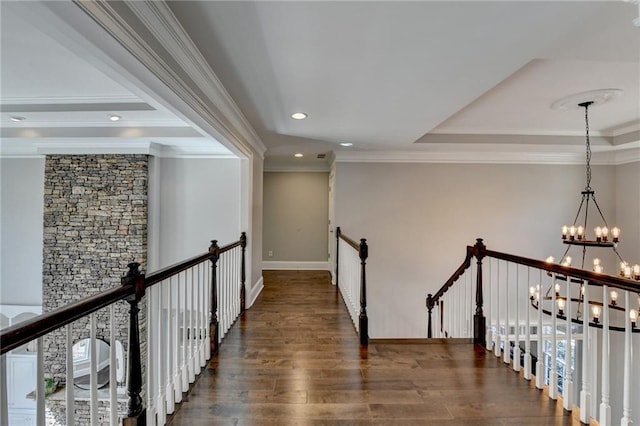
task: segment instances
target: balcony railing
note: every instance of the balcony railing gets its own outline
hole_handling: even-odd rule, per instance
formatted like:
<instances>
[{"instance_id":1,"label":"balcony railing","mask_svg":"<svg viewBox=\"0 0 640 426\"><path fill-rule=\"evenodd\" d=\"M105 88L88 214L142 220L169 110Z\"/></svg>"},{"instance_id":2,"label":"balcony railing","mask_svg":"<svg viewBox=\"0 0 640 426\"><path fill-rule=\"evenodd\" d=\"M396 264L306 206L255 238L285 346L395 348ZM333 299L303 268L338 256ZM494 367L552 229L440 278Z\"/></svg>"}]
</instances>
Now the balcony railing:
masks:
<instances>
[{"instance_id":1,"label":"balcony railing","mask_svg":"<svg viewBox=\"0 0 640 426\"><path fill-rule=\"evenodd\" d=\"M9 424L8 416L6 355L15 350L36 351L37 371L33 395L36 401L35 424L90 424L131 425L164 425L167 418L211 356L215 353L225 334L244 308L246 236L243 232L239 240L219 248L215 239L207 252L145 276L140 272L138 263L131 263L120 287L107 290L2 330L0 334L0 346L2 357L1 424ZM66 376L63 389L53 393L44 357L43 337L64 326L66 338L58 347L64 347ZM128 340L125 345L117 341L115 331L118 321L115 311L120 303L128 303ZM88 322L89 338L80 346L74 345L73 328L84 327ZM96 330L105 328L100 322L108 322L109 336L107 344L96 336ZM83 374L85 391L75 391L79 371ZM126 392L119 375L125 361L127 365ZM77 412L89 411L89 419L80 418ZM118 353L118 346L126 346L126 355ZM62 410L52 410L55 404L62 406ZM127 404L124 412L119 404Z\"/></svg>"},{"instance_id":2,"label":"balcony railing","mask_svg":"<svg viewBox=\"0 0 640 426\"><path fill-rule=\"evenodd\" d=\"M562 399L563 408L569 411L579 407L581 421L588 424L593 417L603 426L614 423L629 424L632 420L632 407L640 407L640 394L632 383L636 373L633 367L632 353L640 348L640 331L630 315L632 309L637 312L640 302L640 283L636 280L584 270L490 250L478 239L474 246L468 246L464 261L438 292L427 296L428 321L426 330L429 338L468 338L492 351L514 370L520 372L525 380L534 380L538 389L546 388L550 399ZM615 337L617 345L610 344Z\"/></svg>"},{"instance_id":3,"label":"balcony railing","mask_svg":"<svg viewBox=\"0 0 640 426\"><path fill-rule=\"evenodd\" d=\"M358 244L352 239L342 233L340 227L336 227L336 286L340 292L359 336L361 345L368 345L368 325L366 287L366 263L368 256L368 247L366 239L362 238Z\"/></svg>"}]
</instances>

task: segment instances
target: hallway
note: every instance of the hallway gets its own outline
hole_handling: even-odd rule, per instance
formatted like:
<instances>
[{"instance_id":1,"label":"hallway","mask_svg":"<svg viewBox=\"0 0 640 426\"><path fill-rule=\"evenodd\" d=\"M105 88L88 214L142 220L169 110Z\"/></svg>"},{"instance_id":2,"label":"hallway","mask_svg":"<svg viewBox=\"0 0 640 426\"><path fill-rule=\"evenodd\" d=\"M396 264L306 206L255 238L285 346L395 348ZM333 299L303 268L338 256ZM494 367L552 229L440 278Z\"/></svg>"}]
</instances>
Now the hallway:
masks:
<instances>
[{"instance_id":1,"label":"hallway","mask_svg":"<svg viewBox=\"0 0 640 426\"><path fill-rule=\"evenodd\" d=\"M326 272L300 271L264 271L264 290L254 305L239 319L222 342L218 356L213 358L169 422L173 426L232 425L548 425L579 424L557 404L549 399L488 352L468 344L372 344L362 351L349 316Z\"/></svg>"}]
</instances>

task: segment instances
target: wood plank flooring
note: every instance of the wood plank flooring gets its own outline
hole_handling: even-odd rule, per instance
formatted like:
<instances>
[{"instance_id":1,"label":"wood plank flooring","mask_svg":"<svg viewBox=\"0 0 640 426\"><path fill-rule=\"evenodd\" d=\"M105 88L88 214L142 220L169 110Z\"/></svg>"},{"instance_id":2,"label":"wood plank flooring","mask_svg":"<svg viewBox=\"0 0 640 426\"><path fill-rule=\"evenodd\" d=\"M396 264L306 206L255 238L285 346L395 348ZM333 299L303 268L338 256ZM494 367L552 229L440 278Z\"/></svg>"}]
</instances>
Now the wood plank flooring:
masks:
<instances>
[{"instance_id":1,"label":"wood plank flooring","mask_svg":"<svg viewBox=\"0 0 640 426\"><path fill-rule=\"evenodd\" d=\"M169 421L172 426L228 425L558 425L579 424L557 403L551 400L488 352L471 344L372 344L366 349L361 349L349 316L326 272L292 271L263 271L265 287L257 302L238 320L222 343L218 356L214 357Z\"/></svg>"}]
</instances>

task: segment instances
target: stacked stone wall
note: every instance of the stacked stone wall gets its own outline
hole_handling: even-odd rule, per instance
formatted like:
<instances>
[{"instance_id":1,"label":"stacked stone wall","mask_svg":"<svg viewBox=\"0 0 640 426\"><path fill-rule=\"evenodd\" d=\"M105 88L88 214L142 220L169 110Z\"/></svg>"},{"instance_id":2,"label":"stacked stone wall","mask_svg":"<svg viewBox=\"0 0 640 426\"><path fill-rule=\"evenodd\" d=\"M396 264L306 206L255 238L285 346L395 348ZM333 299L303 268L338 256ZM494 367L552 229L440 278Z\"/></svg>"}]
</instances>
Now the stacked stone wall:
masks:
<instances>
[{"instance_id":1,"label":"stacked stone wall","mask_svg":"<svg viewBox=\"0 0 640 426\"><path fill-rule=\"evenodd\" d=\"M147 223L148 157L144 155L53 155L47 157L45 165L43 277L43 311L48 312L80 299L121 285L120 279L126 272L128 263L135 261L141 264L141 270L145 270L147 254ZM45 375L60 383L65 381L66 331L64 327L44 338ZM122 342L127 354L129 303L119 301L115 306L116 338ZM110 320L109 309L105 308L96 314L97 337L109 342L110 338L109 327ZM89 320L85 318L73 323L73 342L89 336ZM143 298L139 319L143 361L146 357L146 310ZM60 413L56 404L50 404L47 417L64 419L64 412ZM76 401L78 414L89 412L82 407L83 401ZM83 414L76 424L89 424Z\"/></svg>"}]
</instances>

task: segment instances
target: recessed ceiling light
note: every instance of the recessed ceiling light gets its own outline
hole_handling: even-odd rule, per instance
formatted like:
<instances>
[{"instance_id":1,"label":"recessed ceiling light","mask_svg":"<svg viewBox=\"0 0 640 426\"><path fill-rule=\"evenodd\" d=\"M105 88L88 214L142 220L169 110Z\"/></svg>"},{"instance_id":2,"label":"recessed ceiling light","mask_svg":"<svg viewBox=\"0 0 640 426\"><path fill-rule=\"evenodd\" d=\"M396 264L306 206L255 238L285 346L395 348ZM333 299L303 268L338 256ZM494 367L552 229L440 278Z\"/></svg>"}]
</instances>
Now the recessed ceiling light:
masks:
<instances>
[{"instance_id":1,"label":"recessed ceiling light","mask_svg":"<svg viewBox=\"0 0 640 426\"><path fill-rule=\"evenodd\" d=\"M353 146L353 143L349 142L344 142L339 144L344 147L349 147Z\"/></svg>"},{"instance_id":2,"label":"recessed ceiling light","mask_svg":"<svg viewBox=\"0 0 640 426\"><path fill-rule=\"evenodd\" d=\"M306 113L302 112L298 112L291 114L291 118L298 120L302 120L306 118L307 118L308 115Z\"/></svg>"},{"instance_id":3,"label":"recessed ceiling light","mask_svg":"<svg viewBox=\"0 0 640 426\"><path fill-rule=\"evenodd\" d=\"M117 121L121 120L121 117L117 115L113 114L108 116L111 121Z\"/></svg>"},{"instance_id":4,"label":"recessed ceiling light","mask_svg":"<svg viewBox=\"0 0 640 426\"><path fill-rule=\"evenodd\" d=\"M20 122L25 120L26 119L25 117L17 116L13 116L9 118L11 119L10 120L14 122Z\"/></svg>"},{"instance_id":5,"label":"recessed ceiling light","mask_svg":"<svg viewBox=\"0 0 640 426\"><path fill-rule=\"evenodd\" d=\"M304 156L303 155L302 153L301 153L295 153L294 156L299 158Z\"/></svg>"}]
</instances>

